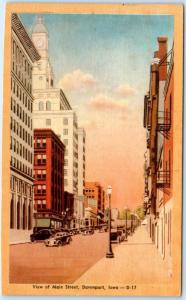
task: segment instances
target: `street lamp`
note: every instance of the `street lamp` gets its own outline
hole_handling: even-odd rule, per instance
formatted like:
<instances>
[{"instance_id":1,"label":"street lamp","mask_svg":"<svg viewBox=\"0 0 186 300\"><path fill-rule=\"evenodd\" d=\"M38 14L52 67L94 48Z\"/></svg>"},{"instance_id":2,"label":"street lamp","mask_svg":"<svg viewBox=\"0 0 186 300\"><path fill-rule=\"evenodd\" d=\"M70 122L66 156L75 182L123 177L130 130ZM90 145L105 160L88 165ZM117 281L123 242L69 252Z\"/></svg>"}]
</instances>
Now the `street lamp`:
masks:
<instances>
[{"instance_id":1,"label":"street lamp","mask_svg":"<svg viewBox=\"0 0 186 300\"><path fill-rule=\"evenodd\" d=\"M108 250L106 254L106 258L113 258L114 256L113 251L112 253L111 238L111 199L112 187L109 185L107 189L108 201Z\"/></svg>"},{"instance_id":2,"label":"street lamp","mask_svg":"<svg viewBox=\"0 0 186 300\"><path fill-rule=\"evenodd\" d=\"M128 236L127 231L127 212L128 208L126 206L125 211L125 232L126 230L125 234L126 240Z\"/></svg>"},{"instance_id":3,"label":"street lamp","mask_svg":"<svg viewBox=\"0 0 186 300\"><path fill-rule=\"evenodd\" d=\"M133 234L133 213L131 213L131 234Z\"/></svg>"}]
</instances>

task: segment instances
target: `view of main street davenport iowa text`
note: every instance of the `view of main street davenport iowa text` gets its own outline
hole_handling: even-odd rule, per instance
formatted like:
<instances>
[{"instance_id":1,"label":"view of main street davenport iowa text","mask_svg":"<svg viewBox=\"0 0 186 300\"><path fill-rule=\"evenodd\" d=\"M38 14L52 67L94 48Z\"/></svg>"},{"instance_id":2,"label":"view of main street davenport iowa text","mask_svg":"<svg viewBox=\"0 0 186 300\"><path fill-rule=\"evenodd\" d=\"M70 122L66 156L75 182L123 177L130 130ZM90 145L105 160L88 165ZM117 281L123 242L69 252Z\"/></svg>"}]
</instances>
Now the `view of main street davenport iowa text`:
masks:
<instances>
[{"instance_id":1,"label":"view of main street davenport iowa text","mask_svg":"<svg viewBox=\"0 0 186 300\"><path fill-rule=\"evenodd\" d=\"M10 229L9 282L16 284L32 284L35 289L39 288L39 284L51 284L57 289L60 284L66 284L67 289L76 289L81 284L85 290L91 285L104 288L103 284L107 284L109 289L118 289L118 284L122 285L123 289L136 289L136 284L162 284L170 283L173 275L172 260L172 209L173 205L172 174L173 167L174 51L174 17L169 15L59 14L12 13L11 18L11 61L10 150L11 154L10 169Z\"/></svg>"}]
</instances>

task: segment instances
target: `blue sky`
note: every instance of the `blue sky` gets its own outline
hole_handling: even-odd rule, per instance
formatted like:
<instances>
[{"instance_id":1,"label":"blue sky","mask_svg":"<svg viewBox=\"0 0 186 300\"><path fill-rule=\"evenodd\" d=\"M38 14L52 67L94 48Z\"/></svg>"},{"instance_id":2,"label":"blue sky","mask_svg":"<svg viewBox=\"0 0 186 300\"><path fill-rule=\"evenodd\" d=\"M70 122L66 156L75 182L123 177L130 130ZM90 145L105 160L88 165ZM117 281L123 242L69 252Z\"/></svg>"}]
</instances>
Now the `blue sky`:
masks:
<instances>
[{"instance_id":1,"label":"blue sky","mask_svg":"<svg viewBox=\"0 0 186 300\"><path fill-rule=\"evenodd\" d=\"M173 26L174 21L172 16L158 15L107 15L85 14L45 14L43 19L49 34L49 54L55 77L55 84L63 89L70 103L77 113L80 126L84 127L86 131L86 181L98 181L106 187L110 183L113 187L113 204L119 207L126 206L133 207L143 202L144 180L143 175L144 153L146 149L146 135L143 125L143 110L144 96L148 91L150 66L154 53L158 49L157 36L168 36L168 48L171 48L173 40ZM21 20L30 33L37 16L33 14L21 14Z\"/></svg>"},{"instance_id":2,"label":"blue sky","mask_svg":"<svg viewBox=\"0 0 186 300\"><path fill-rule=\"evenodd\" d=\"M156 40L158 36L168 36L170 41L169 46L172 44L173 26L173 17L156 15L147 16L133 15L104 15L86 14L82 15L68 14L48 14L44 16L46 26L48 30L50 39L50 59L54 69L56 83L64 74L80 68L92 74L101 81L106 84L112 89L112 86L126 81L130 83L136 83L140 84L140 77L144 76L148 70L149 64L151 60L153 51L157 48ZM35 20L35 14L22 14L21 18L26 27L31 29Z\"/></svg>"}]
</instances>

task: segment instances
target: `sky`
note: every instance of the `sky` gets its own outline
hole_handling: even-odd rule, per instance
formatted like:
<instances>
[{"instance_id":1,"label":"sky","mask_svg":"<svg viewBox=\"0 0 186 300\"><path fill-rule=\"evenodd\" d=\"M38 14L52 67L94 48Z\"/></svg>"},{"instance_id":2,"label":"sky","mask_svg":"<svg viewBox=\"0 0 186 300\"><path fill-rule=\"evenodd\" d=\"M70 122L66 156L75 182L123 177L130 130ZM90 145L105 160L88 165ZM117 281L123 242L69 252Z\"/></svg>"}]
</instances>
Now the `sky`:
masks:
<instances>
[{"instance_id":1,"label":"sky","mask_svg":"<svg viewBox=\"0 0 186 300\"><path fill-rule=\"evenodd\" d=\"M77 113L79 125L85 128L86 132L86 181L99 181L105 187L112 184L112 206L120 208L134 208L143 203L144 179L143 175L144 155L146 144L145 130L143 126L143 103L144 95L148 92L149 82L149 72L154 52L158 49L157 36L168 36L168 48L171 48L173 40L173 17L164 15L107 15L85 14L44 14L44 22L49 34L49 53L55 80L55 86L62 88L73 108ZM33 14L20 14L21 19L30 34L37 17Z\"/></svg>"}]
</instances>

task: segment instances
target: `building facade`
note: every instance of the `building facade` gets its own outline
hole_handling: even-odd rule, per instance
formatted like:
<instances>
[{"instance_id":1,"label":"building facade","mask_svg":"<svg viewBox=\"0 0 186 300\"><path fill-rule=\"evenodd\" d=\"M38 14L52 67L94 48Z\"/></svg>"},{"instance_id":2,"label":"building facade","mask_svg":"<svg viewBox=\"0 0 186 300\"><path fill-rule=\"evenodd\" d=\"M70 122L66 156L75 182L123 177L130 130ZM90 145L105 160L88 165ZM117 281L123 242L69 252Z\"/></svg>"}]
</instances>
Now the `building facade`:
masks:
<instances>
[{"instance_id":1,"label":"building facade","mask_svg":"<svg viewBox=\"0 0 186 300\"><path fill-rule=\"evenodd\" d=\"M103 223L104 221L104 212L103 208L105 207L104 200L105 202L105 193L102 186L97 182L85 182L85 194L86 198L85 203L85 219L88 219L91 226L92 225L99 225Z\"/></svg>"},{"instance_id":2,"label":"building facade","mask_svg":"<svg viewBox=\"0 0 186 300\"><path fill-rule=\"evenodd\" d=\"M154 58L151 66L150 75L150 87L149 92L144 99L144 127L146 128L147 138L147 150L145 153L145 187L144 196L145 194L144 204L145 212L148 219L148 230L151 237L163 259L167 260L170 272L171 272L171 243L172 239L171 232L171 215L173 198L172 195L172 189L173 179L172 175L173 167L173 99L173 47L168 53L167 48L167 37L162 37L158 39L159 49L154 54Z\"/></svg>"},{"instance_id":3,"label":"building facade","mask_svg":"<svg viewBox=\"0 0 186 300\"><path fill-rule=\"evenodd\" d=\"M83 176L78 168L78 122L76 113L71 107L63 91L60 89L54 87L54 78L52 68L49 60L48 47L48 41L49 39L47 30L43 22L42 17L38 17L32 31L32 40L41 57L40 61L34 64L33 73L33 85L34 105L33 109L34 113L33 118L33 124L34 128L49 128L53 130L65 145L64 175L64 179L65 191L74 195L74 223L79 222L79 219L82 218L83 210L83 203L82 193L78 194L78 177L80 177L80 181ZM84 172L83 168L80 169Z\"/></svg>"},{"instance_id":4,"label":"building facade","mask_svg":"<svg viewBox=\"0 0 186 300\"><path fill-rule=\"evenodd\" d=\"M12 14L11 25L11 95L10 126L10 154L11 158L10 163L10 189L11 193L10 198L10 241L15 238L29 233L33 225L33 141L32 114L33 106L32 83L32 70L34 62L39 60L40 56L20 20L16 14Z\"/></svg>"},{"instance_id":5,"label":"building facade","mask_svg":"<svg viewBox=\"0 0 186 300\"><path fill-rule=\"evenodd\" d=\"M64 205L64 157L65 147L61 141L52 130L48 129L35 129L34 132L34 205L35 227L41 227L58 228L63 227L63 212L65 208Z\"/></svg>"},{"instance_id":6,"label":"building facade","mask_svg":"<svg viewBox=\"0 0 186 300\"><path fill-rule=\"evenodd\" d=\"M85 156L85 144L86 134L84 129L82 128L78 128L78 192L77 211L77 215L78 223L82 224L84 216L84 212L85 206L84 208L85 198L85 193L84 195L85 187L85 163L86 165Z\"/></svg>"}]
</instances>

